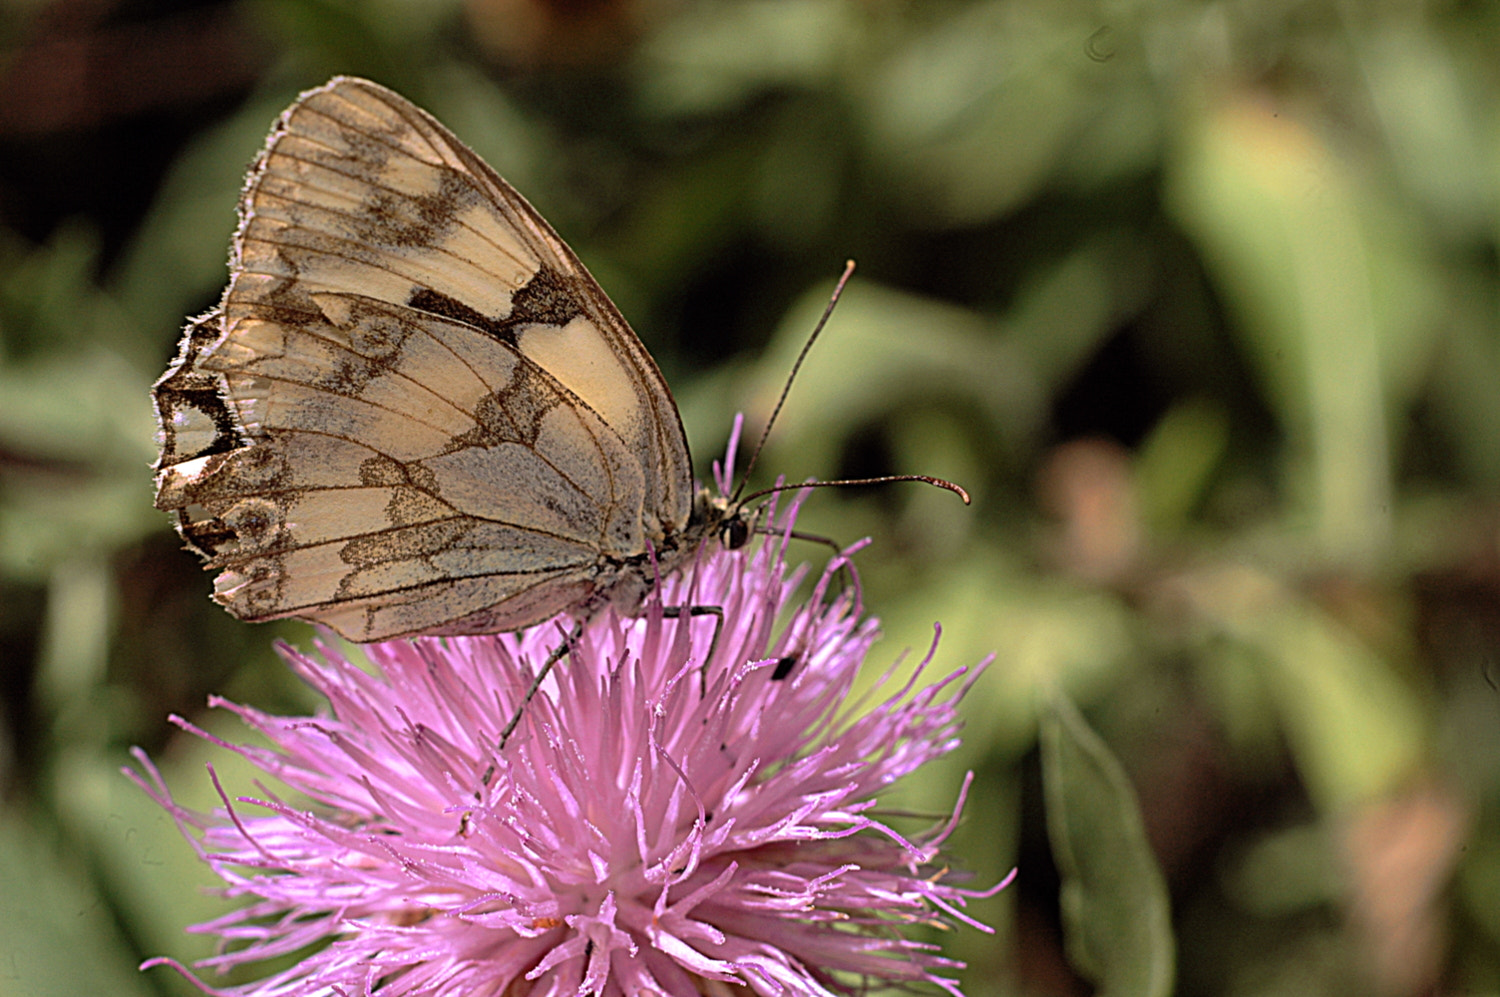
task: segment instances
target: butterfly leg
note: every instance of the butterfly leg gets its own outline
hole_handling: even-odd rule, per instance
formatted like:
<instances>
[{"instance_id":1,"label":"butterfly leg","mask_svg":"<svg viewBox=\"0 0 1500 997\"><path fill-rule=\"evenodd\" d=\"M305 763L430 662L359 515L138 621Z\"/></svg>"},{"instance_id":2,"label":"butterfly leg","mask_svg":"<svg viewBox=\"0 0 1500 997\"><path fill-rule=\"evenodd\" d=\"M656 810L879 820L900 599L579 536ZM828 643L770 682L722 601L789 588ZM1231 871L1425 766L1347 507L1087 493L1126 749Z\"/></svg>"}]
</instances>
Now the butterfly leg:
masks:
<instances>
[{"instance_id":1,"label":"butterfly leg","mask_svg":"<svg viewBox=\"0 0 1500 997\"><path fill-rule=\"evenodd\" d=\"M829 547L836 556L844 554L842 547L830 537L793 530L788 535L793 539L819 544ZM765 535L772 535L772 531L767 530Z\"/></svg>"},{"instance_id":2,"label":"butterfly leg","mask_svg":"<svg viewBox=\"0 0 1500 997\"><path fill-rule=\"evenodd\" d=\"M835 575L835 590L855 589L856 598L860 598L859 581L850 568L849 563L846 559L838 568ZM788 535L793 539L824 545L831 549L836 556L844 556L844 551L836 541L829 537L801 532L793 530Z\"/></svg>"},{"instance_id":3,"label":"butterfly leg","mask_svg":"<svg viewBox=\"0 0 1500 997\"><path fill-rule=\"evenodd\" d=\"M581 635L583 626L582 622L577 622L561 643L551 651L543 663L520 703L499 736L496 751L500 752L504 750L509 738L519 723L527 707L554 666L569 653ZM493 777L495 770L495 763L491 762L481 779L482 784L487 785Z\"/></svg>"},{"instance_id":4,"label":"butterfly leg","mask_svg":"<svg viewBox=\"0 0 1500 997\"><path fill-rule=\"evenodd\" d=\"M707 696L707 675L708 665L713 659L724 623L724 609L720 606L692 605L694 606L676 606L662 607L663 617L676 618L712 615L716 617L715 626L708 651L700 668L700 690L703 696Z\"/></svg>"}]
</instances>

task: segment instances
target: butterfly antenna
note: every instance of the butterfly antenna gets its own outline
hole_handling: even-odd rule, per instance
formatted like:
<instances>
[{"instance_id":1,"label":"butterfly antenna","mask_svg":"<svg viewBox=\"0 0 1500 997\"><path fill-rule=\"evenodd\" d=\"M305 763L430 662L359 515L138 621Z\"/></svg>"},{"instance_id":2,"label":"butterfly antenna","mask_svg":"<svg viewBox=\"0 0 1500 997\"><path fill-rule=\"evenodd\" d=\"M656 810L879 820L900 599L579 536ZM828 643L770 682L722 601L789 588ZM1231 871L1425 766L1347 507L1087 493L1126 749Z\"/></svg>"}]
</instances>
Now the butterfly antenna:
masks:
<instances>
[{"instance_id":1,"label":"butterfly antenna","mask_svg":"<svg viewBox=\"0 0 1500 997\"><path fill-rule=\"evenodd\" d=\"M971 498L965 489L953 482L932 476L916 474L899 474L856 479L843 479L826 481L818 480L799 483L786 483L753 492L742 499L743 503L748 503L754 499L779 492L806 488L862 486L895 482L912 481L926 483L952 492L961 498L965 505L971 504Z\"/></svg>"},{"instance_id":2,"label":"butterfly antenna","mask_svg":"<svg viewBox=\"0 0 1500 997\"><path fill-rule=\"evenodd\" d=\"M826 307L815 327L803 346L785 382L779 397L750 456L746 469L729 501L730 508L740 505L740 495L749 479L774 424L787 398L793 383L808 353L827 323L841 295L855 268L855 260L846 261L846 266L833 291Z\"/></svg>"}]
</instances>

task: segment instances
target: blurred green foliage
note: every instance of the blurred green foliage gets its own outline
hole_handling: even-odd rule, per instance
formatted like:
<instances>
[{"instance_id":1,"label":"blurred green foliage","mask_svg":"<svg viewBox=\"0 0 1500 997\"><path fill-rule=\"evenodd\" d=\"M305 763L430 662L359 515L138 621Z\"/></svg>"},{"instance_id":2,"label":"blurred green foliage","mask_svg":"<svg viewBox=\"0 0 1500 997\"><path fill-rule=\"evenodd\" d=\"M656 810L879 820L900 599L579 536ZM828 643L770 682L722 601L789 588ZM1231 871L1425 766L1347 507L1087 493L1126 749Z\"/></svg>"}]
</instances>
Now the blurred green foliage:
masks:
<instances>
[{"instance_id":1,"label":"blurred green foliage","mask_svg":"<svg viewBox=\"0 0 1500 997\"><path fill-rule=\"evenodd\" d=\"M1500 60L1500 6L1478 2L1303 0L857 0L467 0L251 0L223 3L12 0L0 6L0 684L0 994L186 993L171 973L134 971L146 955L204 953L180 928L219 909L172 824L116 773L129 744L146 745L189 805L211 805L202 748L165 725L174 710L212 728L210 690L283 712L313 709L269 652L273 635L305 639L305 626L243 626L207 602L209 583L151 507L149 386L171 355L182 319L217 296L242 173L281 107L334 72L370 75L432 110L530 198L585 259L653 351L677 394L701 470L721 449L736 410L763 419L846 257L861 267L795 390L757 473L825 477L920 471L961 481L976 505L916 485L817 494L800 525L843 541L875 537L860 561L869 608L886 622L885 655L926 647L941 620L940 664L996 658L968 700L965 746L893 805L944 813L966 768L978 773L954 848L981 884L1020 866L1018 883L975 911L1001 930L943 935L971 995L1087 993L1063 941L1058 878L1044 829L1037 705L1065 691L1124 765L1172 902L1180 995L1500 993ZM1125 815L1118 779L1099 776L1098 806Z\"/></svg>"}]
</instances>

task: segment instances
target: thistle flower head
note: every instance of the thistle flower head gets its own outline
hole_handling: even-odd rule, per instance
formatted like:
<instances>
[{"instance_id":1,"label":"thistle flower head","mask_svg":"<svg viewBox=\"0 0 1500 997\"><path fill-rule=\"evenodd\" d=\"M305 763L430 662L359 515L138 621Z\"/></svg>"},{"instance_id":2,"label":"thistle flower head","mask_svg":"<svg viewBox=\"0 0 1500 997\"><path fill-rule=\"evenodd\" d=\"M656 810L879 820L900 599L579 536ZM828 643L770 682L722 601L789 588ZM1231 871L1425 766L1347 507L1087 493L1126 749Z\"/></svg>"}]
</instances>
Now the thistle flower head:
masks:
<instances>
[{"instance_id":1,"label":"thistle flower head","mask_svg":"<svg viewBox=\"0 0 1500 997\"><path fill-rule=\"evenodd\" d=\"M878 983L934 982L957 994L954 962L905 931L924 922L959 920L970 892L946 881L938 854L952 820L919 837L903 836L875 815L876 793L955 745L964 670L923 686L924 659L902 688L875 705L851 703L853 679L877 631L850 593L831 594L832 564L803 605L790 604L800 574L786 572L779 541L705 554L693 570L664 581L640 618L595 616L529 707L502 751L497 738L530 684L533 670L567 633L561 620L517 634L395 641L363 647L364 667L331 642L320 643L318 658L283 647L282 656L330 703L326 717L280 717L219 700L274 746L226 745L304 799L238 796L210 815L176 805L145 755L137 781L176 817L203 858L246 905L195 930L219 935L222 951L198 965L211 971L301 953L294 965L256 983L210 992L262 997L329 995L530 995L711 994L830 994ZM667 617L663 606L720 606L723 626L705 669L717 616ZM795 506L775 524L789 531Z\"/></svg>"}]
</instances>

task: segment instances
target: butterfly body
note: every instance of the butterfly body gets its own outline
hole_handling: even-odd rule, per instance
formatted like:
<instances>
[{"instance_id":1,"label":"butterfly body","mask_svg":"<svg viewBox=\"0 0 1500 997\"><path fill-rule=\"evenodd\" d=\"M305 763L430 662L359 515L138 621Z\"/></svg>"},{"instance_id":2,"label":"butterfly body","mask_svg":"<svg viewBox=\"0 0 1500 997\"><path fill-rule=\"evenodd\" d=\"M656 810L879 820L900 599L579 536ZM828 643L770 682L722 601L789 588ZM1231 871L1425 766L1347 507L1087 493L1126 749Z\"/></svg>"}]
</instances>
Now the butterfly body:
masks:
<instances>
[{"instance_id":1,"label":"butterfly body","mask_svg":"<svg viewBox=\"0 0 1500 997\"><path fill-rule=\"evenodd\" d=\"M173 513L184 541L218 571L214 598L243 620L303 617L359 642L422 634L467 634L516 630L563 612L586 618L607 605L633 615L659 578L681 568L707 540L743 544L745 525L725 498L694 488L686 439L670 392L650 355L575 255L525 200L428 113L367 80L338 78L301 96L282 116L246 181L225 294L217 308L189 322L177 357L152 391L160 423L156 505Z\"/></svg>"}]
</instances>

